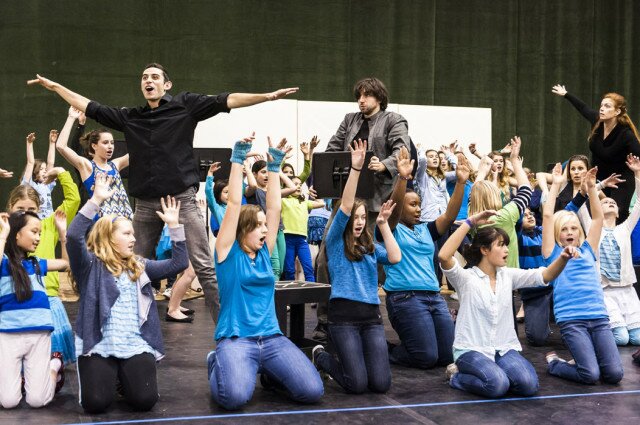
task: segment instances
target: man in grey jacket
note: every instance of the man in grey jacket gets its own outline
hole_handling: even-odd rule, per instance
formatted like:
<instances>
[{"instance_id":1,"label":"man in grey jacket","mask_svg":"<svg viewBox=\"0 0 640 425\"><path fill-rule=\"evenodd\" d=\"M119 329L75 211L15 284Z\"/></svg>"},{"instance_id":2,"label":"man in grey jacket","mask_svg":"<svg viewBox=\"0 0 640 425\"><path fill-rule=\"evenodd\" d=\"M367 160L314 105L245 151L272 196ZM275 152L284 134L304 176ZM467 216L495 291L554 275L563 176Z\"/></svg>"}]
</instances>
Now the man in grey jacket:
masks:
<instances>
[{"instance_id":1,"label":"man in grey jacket","mask_svg":"<svg viewBox=\"0 0 640 425\"><path fill-rule=\"evenodd\" d=\"M408 133L408 125L406 119L399 114L386 110L388 103L388 92L383 82L374 77L370 77L361 80L356 83L353 90L360 112L346 114L335 135L330 139L326 151L349 151L348 146L355 140L360 139L368 141L368 149L373 151L373 157L367 167L375 172L374 189L374 197L366 202L369 212L369 224L375 225L375 219L382 203L389 197L397 174L394 157L403 145L410 151L410 139Z\"/></svg>"}]
</instances>

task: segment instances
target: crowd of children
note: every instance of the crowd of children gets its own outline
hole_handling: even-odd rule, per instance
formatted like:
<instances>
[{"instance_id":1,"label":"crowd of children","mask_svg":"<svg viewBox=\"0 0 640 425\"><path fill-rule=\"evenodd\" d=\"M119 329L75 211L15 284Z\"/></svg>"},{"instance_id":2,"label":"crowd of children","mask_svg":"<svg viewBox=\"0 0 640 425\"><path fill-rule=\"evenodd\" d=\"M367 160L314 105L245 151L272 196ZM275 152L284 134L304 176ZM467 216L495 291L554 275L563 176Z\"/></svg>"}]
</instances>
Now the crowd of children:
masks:
<instances>
[{"instance_id":1,"label":"crowd of children","mask_svg":"<svg viewBox=\"0 0 640 425\"><path fill-rule=\"evenodd\" d=\"M331 376L347 393L388 392L393 380L391 364L422 369L445 367L450 387L487 397L500 397L509 392L528 397L538 392L539 381L531 362L520 354L522 348L514 328L513 291L519 291L523 305L526 341L533 345L546 345L553 316L572 359L561 359L555 351L547 353L548 374L577 382L616 384L624 377L618 345L640 345L640 300L636 292L632 236L640 218L640 202L630 207L632 195L640 195L640 142L621 95L607 93L596 113L558 84L552 92L565 97L593 124L590 139L594 168L583 154L570 157L564 166L558 162L550 173L525 170L517 135L501 150L482 155L471 143L468 157L456 142L438 149L418 150L417 165L411 157L411 146L402 147L392 159L396 173L390 197L373 216L355 193L369 147L367 140L354 139L349 147L351 164L341 200L318 199L309 180L317 137L300 145L305 167L299 176L285 158L293 151L286 139L270 144L267 154L252 151L254 134L234 144L229 178L214 177L222 165L214 162L208 170L205 191L215 241L214 260L220 292L220 310L215 332L216 348L207 356L207 375L213 400L225 409L238 409L250 401L258 378L264 388L279 390L298 403L315 403L324 395L323 377ZM6 213L0 213L0 358L0 406L15 408L25 391L27 403L35 408L48 404L64 383L64 366L77 361L80 405L89 413L103 412L116 398L116 381L124 398L135 410L150 410L159 399L155 364L165 355L159 316L151 281L183 274L174 285L165 321L193 322L193 311L179 304L196 273L188 259L179 201L170 196L160 199L158 215L166 226L157 259L146 259L134 254L133 213L119 172L130 165L128 155L113 159L115 143L109 130L93 130L80 138L84 153L68 147L73 127L83 113L71 107L61 132L50 130L47 162L34 159L35 133L27 135L27 163L20 184L10 192ZM331 348L316 345L310 359L282 334L275 312L275 281L300 279L332 284L325 320ZM73 331L59 296L59 271L67 271L80 305ZM56 149L78 172L89 199L81 209L79 191L70 174L54 164ZM378 281L382 282L389 322L400 338L398 345L386 341ZM450 284L460 301L456 317L440 292L443 283ZM55 209L50 196L57 183L63 188L64 201ZM318 251L326 258L327 275L313 268ZM1 178L12 178L12 173L0 169ZM479 158L478 168L472 166L471 154ZM611 163L623 157L624 168Z\"/></svg>"}]
</instances>

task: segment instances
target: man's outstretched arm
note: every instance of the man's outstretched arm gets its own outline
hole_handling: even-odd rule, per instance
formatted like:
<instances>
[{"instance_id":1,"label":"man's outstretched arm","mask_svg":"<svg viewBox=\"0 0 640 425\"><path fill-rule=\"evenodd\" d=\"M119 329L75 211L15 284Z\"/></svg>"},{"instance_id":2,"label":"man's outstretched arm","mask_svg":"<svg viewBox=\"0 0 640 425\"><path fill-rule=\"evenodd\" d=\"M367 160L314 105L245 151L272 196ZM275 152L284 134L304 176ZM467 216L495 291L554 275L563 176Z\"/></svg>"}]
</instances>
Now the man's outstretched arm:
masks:
<instances>
[{"instance_id":1,"label":"man's outstretched arm","mask_svg":"<svg viewBox=\"0 0 640 425\"><path fill-rule=\"evenodd\" d=\"M66 101L70 105L79 110L86 112L87 105L89 104L90 100L81 95L78 94L55 82L36 74L36 79L27 81L27 85L34 85L38 84L51 91L55 92Z\"/></svg>"},{"instance_id":2,"label":"man's outstretched arm","mask_svg":"<svg viewBox=\"0 0 640 425\"><path fill-rule=\"evenodd\" d=\"M270 93L257 94L241 93L231 93L227 99L227 107L230 109L240 108L254 105L260 103L280 99L296 92L300 89L297 87L292 88L280 89Z\"/></svg>"}]
</instances>

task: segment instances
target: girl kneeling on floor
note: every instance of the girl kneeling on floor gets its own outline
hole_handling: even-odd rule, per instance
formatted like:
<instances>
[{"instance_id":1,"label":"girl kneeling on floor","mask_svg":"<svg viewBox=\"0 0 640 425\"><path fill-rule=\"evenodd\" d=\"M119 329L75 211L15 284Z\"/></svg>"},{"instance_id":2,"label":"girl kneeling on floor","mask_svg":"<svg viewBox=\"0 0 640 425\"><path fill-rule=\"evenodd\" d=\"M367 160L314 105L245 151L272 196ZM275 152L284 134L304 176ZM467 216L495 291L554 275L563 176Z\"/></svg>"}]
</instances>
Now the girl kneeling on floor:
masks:
<instances>
[{"instance_id":1,"label":"girl kneeling on floor","mask_svg":"<svg viewBox=\"0 0 640 425\"><path fill-rule=\"evenodd\" d=\"M568 362L562 359L554 352L548 353L546 357L549 374L581 383L594 384L600 379L605 383L616 384L623 378L623 370L619 353L611 327L602 289L599 269L597 264L598 250L604 217L603 211L595 186L597 168L591 168L585 177L588 191L592 219L586 238L577 215L573 212L559 211L554 214L553 209L562 179L561 166L558 162L553 171L553 181L543 212L542 254L546 262L552 261L560 255L564 247L574 247L580 254L577 260L568 265L553 283L554 315L564 341L573 357L572 361Z\"/></svg>"},{"instance_id":2,"label":"girl kneeling on floor","mask_svg":"<svg viewBox=\"0 0 640 425\"><path fill-rule=\"evenodd\" d=\"M80 297L80 305L76 322L76 348L78 355L79 392L81 405L87 413L101 413L115 400L117 379L121 383L125 401L135 410L146 411L151 410L159 398L156 377L156 362L165 355L157 308L150 281L157 280L178 274L188 266L188 259L183 226L178 223L180 203L169 197L161 202L164 212L156 212L168 226L173 243L171 259L158 261L143 259L133 254L135 240L132 222L122 216L106 215L94 223L93 219L104 201L114 194L114 189L109 189L112 179L100 173L96 178L93 195L76 216L69 229L67 245L70 257L70 264Z\"/></svg>"},{"instance_id":3,"label":"girl kneeling on floor","mask_svg":"<svg viewBox=\"0 0 640 425\"><path fill-rule=\"evenodd\" d=\"M374 243L372 234L367 224L367 210L364 201L355 198L359 177L365 160L366 142L359 140L355 143L355 149L351 148L351 170L343 192L341 204L330 226L325 239L329 273L332 285L328 310L329 334L337 352L337 359L323 350L322 346L316 346L313 351L313 359L317 366L332 377L349 393L361 394L368 389L373 392L385 393L391 386L391 374L385 333L379 307L377 263L388 265L399 263L401 259L401 252L388 224L388 219L394 208L393 201L388 201L382 205L376 222L385 244Z\"/></svg>"},{"instance_id":4,"label":"girl kneeling on floor","mask_svg":"<svg viewBox=\"0 0 640 425\"><path fill-rule=\"evenodd\" d=\"M253 136L236 143L232 154L227 207L216 241L214 256L220 294L220 313L215 335L217 346L207 357L209 382L213 400L222 407L229 410L242 408L252 398L258 372L262 386L266 389L284 390L294 401L305 403L316 403L323 394L323 383L318 373L307 357L280 331L275 310L275 280L270 258L276 244L281 208L281 196L279 179L280 165L285 154L286 139L282 140L277 148L269 147L268 179L266 195L266 214L258 205L241 205L242 193L242 173L243 163L251 147Z\"/></svg>"},{"instance_id":5,"label":"girl kneeling on floor","mask_svg":"<svg viewBox=\"0 0 640 425\"><path fill-rule=\"evenodd\" d=\"M22 398L21 389L21 373L23 373L26 402L32 407L42 407L51 401L55 392L58 372L62 367L62 359L58 356L51 356L51 333L54 329L51 311L43 280L48 271L61 271L67 269L66 250L62 250L63 260L54 259L42 260L32 255L40 241L41 221L35 212L19 211L9 215L4 213L0 215L0 250L3 254L0 269L0 358L2 362L0 369L0 405L4 408L12 408L17 406ZM58 214L56 221L66 221L64 214Z\"/></svg>"},{"instance_id":6,"label":"girl kneeling on floor","mask_svg":"<svg viewBox=\"0 0 640 425\"><path fill-rule=\"evenodd\" d=\"M496 211L484 211L468 218L450 237L439 252L439 260L444 273L459 295L460 305L456 323L453 351L455 362L447 367L447 374L451 387L483 396L492 398L504 396L509 391L520 396L532 396L538 391L538 377L531 363L519 353L522 349L514 328L512 305L512 291L526 287L541 286L557 277L575 252L575 247L566 247L549 267L525 270L506 267L509 250L509 237L505 231L497 227L483 227L478 230L471 245L466 247L464 256L471 268L464 269L453 256L469 231L475 226L485 224Z\"/></svg>"}]
</instances>

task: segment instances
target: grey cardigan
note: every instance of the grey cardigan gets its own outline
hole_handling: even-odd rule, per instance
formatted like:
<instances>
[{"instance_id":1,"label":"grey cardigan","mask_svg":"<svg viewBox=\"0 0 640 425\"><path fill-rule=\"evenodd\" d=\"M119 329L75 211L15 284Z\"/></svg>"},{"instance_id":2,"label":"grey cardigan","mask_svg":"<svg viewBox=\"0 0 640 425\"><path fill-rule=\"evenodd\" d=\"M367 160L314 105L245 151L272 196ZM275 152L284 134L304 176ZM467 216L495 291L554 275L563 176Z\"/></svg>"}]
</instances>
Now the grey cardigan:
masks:
<instances>
[{"instance_id":1,"label":"grey cardigan","mask_svg":"<svg viewBox=\"0 0 640 425\"><path fill-rule=\"evenodd\" d=\"M82 208L69 227L66 244L71 269L80 293L80 304L76 322L76 332L83 342L83 354L87 354L102 338L101 330L110 315L110 311L120 294L113 275L97 257L87 249L86 235L94 223L93 219L100 209L94 202L87 202ZM164 349L158 313L150 282L177 274L188 267L188 258L185 240L184 227L170 229L172 244L172 259L158 261L144 260L145 270L136 282L138 289L138 310L141 335L148 344L162 356Z\"/></svg>"}]
</instances>

